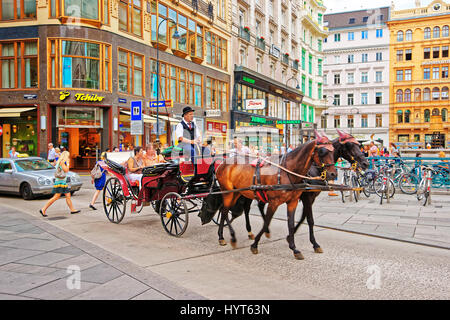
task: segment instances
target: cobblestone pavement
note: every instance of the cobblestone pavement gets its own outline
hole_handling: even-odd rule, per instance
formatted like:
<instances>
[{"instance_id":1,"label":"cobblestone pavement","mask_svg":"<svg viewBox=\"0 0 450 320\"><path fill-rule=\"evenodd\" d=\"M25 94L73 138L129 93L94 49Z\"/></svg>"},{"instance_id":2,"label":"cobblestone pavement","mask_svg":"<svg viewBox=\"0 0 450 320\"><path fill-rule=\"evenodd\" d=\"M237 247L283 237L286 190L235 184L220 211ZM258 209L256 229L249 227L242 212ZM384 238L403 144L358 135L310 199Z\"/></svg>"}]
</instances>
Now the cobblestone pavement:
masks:
<instances>
[{"instance_id":1,"label":"cobblestone pavement","mask_svg":"<svg viewBox=\"0 0 450 320\"><path fill-rule=\"evenodd\" d=\"M131 299L136 300L145 299L158 300L181 299L203 299L203 297L176 285L158 275L137 266L90 243L29 215L4 207L0 207L0 300L15 299L88 299ZM74 281L75 270L79 272L80 277L79 288Z\"/></svg>"}]
</instances>

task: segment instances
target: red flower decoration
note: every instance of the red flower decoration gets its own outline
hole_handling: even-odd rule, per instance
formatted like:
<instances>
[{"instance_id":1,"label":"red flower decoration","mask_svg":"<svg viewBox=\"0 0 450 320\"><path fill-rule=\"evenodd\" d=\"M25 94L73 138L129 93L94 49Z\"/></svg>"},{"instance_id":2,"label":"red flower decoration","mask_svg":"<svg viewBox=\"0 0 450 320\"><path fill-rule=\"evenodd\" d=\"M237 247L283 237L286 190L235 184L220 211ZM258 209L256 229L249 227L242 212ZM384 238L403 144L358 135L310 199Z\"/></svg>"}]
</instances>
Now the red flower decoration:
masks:
<instances>
[{"instance_id":1,"label":"red flower decoration","mask_svg":"<svg viewBox=\"0 0 450 320\"><path fill-rule=\"evenodd\" d=\"M246 27L245 25L244 30L248 32L250 29L247 25Z\"/></svg>"},{"instance_id":2,"label":"red flower decoration","mask_svg":"<svg viewBox=\"0 0 450 320\"><path fill-rule=\"evenodd\" d=\"M285 56L289 56L289 53L285 53Z\"/></svg>"}]
</instances>

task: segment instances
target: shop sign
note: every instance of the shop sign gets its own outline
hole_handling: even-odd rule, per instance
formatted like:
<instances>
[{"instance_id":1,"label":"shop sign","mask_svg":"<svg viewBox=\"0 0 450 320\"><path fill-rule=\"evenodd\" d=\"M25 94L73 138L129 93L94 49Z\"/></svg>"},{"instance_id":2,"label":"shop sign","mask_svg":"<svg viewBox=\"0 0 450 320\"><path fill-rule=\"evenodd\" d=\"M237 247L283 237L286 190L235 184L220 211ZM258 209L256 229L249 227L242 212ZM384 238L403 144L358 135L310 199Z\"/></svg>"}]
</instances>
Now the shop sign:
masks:
<instances>
[{"instance_id":1,"label":"shop sign","mask_svg":"<svg viewBox=\"0 0 450 320\"><path fill-rule=\"evenodd\" d=\"M255 84L256 81L254 79L244 76L243 77L243 81L247 82L251 84Z\"/></svg>"},{"instance_id":2,"label":"shop sign","mask_svg":"<svg viewBox=\"0 0 450 320\"><path fill-rule=\"evenodd\" d=\"M24 99L28 100L32 100L37 99L37 94L24 94Z\"/></svg>"},{"instance_id":3,"label":"shop sign","mask_svg":"<svg viewBox=\"0 0 450 320\"><path fill-rule=\"evenodd\" d=\"M262 110L266 108L266 103L265 99L245 99L245 109L248 110Z\"/></svg>"},{"instance_id":4,"label":"shop sign","mask_svg":"<svg viewBox=\"0 0 450 320\"><path fill-rule=\"evenodd\" d=\"M211 121L207 121L207 131L212 132L219 132L223 134L226 134L227 132L227 124L225 123Z\"/></svg>"},{"instance_id":5,"label":"shop sign","mask_svg":"<svg viewBox=\"0 0 450 320\"><path fill-rule=\"evenodd\" d=\"M253 123L262 124L267 124L265 125L269 124L272 125L274 122L270 120L264 119L266 118L256 117L252 116L251 118L251 122Z\"/></svg>"},{"instance_id":6,"label":"shop sign","mask_svg":"<svg viewBox=\"0 0 450 320\"><path fill-rule=\"evenodd\" d=\"M153 101L149 102L149 106L150 108L155 107L173 107L173 105L172 100L166 100L164 101Z\"/></svg>"},{"instance_id":7,"label":"shop sign","mask_svg":"<svg viewBox=\"0 0 450 320\"><path fill-rule=\"evenodd\" d=\"M120 103L127 103L127 100L123 98L119 98L118 101Z\"/></svg>"},{"instance_id":8,"label":"shop sign","mask_svg":"<svg viewBox=\"0 0 450 320\"><path fill-rule=\"evenodd\" d=\"M442 60L440 61L430 61L424 62L423 61L422 66L425 65L429 65L444 64L449 64L450 62L450 60Z\"/></svg>"},{"instance_id":9,"label":"shop sign","mask_svg":"<svg viewBox=\"0 0 450 320\"><path fill-rule=\"evenodd\" d=\"M303 122L300 120L279 120L278 119L277 124L300 124Z\"/></svg>"},{"instance_id":10,"label":"shop sign","mask_svg":"<svg viewBox=\"0 0 450 320\"><path fill-rule=\"evenodd\" d=\"M88 94L79 93L75 94L75 99L76 101L91 102L99 102L103 101L104 97L100 96L99 96L96 94ZM71 94L70 92L66 91L61 91L60 94L60 99L61 101L65 101Z\"/></svg>"},{"instance_id":11,"label":"shop sign","mask_svg":"<svg viewBox=\"0 0 450 320\"><path fill-rule=\"evenodd\" d=\"M206 117L220 117L221 115L221 110L219 109L207 109L205 113Z\"/></svg>"}]
</instances>

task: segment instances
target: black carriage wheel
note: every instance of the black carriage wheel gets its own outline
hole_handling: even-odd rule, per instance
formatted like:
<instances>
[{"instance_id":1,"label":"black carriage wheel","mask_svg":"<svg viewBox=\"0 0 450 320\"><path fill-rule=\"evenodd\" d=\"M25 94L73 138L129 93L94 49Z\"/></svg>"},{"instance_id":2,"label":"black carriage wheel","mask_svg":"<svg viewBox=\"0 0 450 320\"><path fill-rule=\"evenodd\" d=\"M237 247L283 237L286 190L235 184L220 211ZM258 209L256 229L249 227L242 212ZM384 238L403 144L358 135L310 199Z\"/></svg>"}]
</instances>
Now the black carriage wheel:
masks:
<instances>
[{"instance_id":1,"label":"black carriage wheel","mask_svg":"<svg viewBox=\"0 0 450 320\"><path fill-rule=\"evenodd\" d=\"M161 201L160 210L160 216L162 224L167 233L171 235L176 237L180 237L186 230L188 223L188 218L189 216L185 200L177 193L172 192L165 195Z\"/></svg>"},{"instance_id":2,"label":"black carriage wheel","mask_svg":"<svg viewBox=\"0 0 450 320\"><path fill-rule=\"evenodd\" d=\"M108 179L105 185L103 192L103 200L104 210L107 217L111 222L116 223L120 223L124 217L126 209L126 198L124 195L122 187L118 178L113 177Z\"/></svg>"}]
</instances>

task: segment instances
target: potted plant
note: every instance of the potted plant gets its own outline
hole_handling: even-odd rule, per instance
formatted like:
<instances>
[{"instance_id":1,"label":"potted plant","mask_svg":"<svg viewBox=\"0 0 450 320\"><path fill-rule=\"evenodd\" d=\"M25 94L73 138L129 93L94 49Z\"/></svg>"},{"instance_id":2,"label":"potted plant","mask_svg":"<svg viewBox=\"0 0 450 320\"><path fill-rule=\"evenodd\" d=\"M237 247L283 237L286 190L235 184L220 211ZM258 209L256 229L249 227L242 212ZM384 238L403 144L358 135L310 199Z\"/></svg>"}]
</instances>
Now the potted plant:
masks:
<instances>
[{"instance_id":1,"label":"potted plant","mask_svg":"<svg viewBox=\"0 0 450 320\"><path fill-rule=\"evenodd\" d=\"M250 30L251 29L247 26L245 26L244 29L245 32L249 32Z\"/></svg>"},{"instance_id":2,"label":"potted plant","mask_svg":"<svg viewBox=\"0 0 450 320\"><path fill-rule=\"evenodd\" d=\"M289 57L289 53L286 52L285 55L287 57Z\"/></svg>"},{"instance_id":3,"label":"potted plant","mask_svg":"<svg viewBox=\"0 0 450 320\"><path fill-rule=\"evenodd\" d=\"M295 59L295 62L299 63L299 59Z\"/></svg>"},{"instance_id":4,"label":"potted plant","mask_svg":"<svg viewBox=\"0 0 450 320\"><path fill-rule=\"evenodd\" d=\"M265 39L262 35L259 39L261 40L259 41L265 41Z\"/></svg>"}]
</instances>

